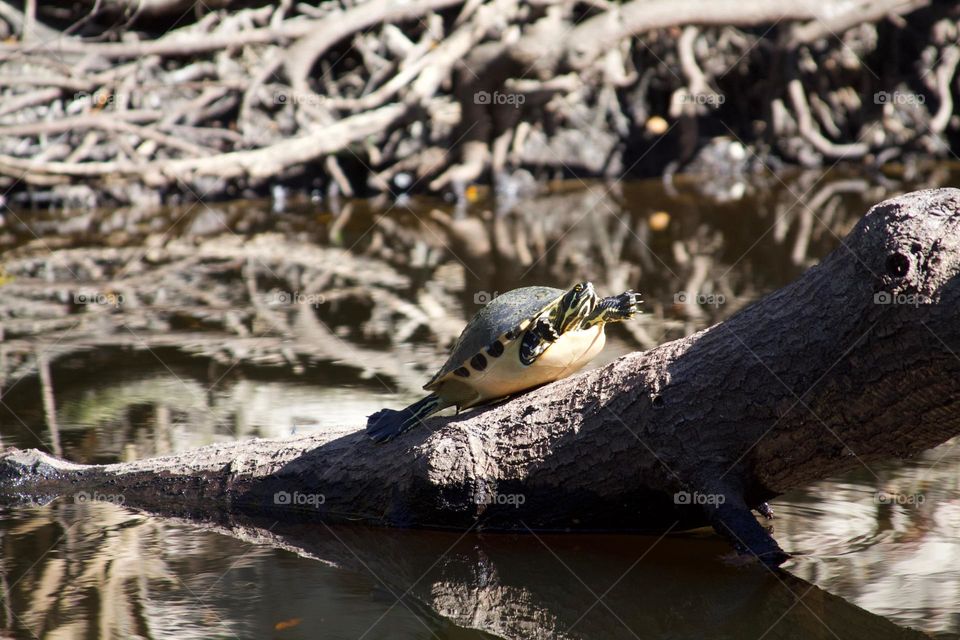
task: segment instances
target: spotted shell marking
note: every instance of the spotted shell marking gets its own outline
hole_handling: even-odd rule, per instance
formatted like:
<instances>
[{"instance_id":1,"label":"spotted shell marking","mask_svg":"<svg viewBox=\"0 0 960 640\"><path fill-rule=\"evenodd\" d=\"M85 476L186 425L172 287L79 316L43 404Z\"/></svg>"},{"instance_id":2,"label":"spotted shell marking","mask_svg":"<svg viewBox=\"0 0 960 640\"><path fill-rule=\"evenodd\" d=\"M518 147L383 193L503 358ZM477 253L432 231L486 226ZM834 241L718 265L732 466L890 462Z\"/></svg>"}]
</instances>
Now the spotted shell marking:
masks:
<instances>
[{"instance_id":1,"label":"spotted shell marking","mask_svg":"<svg viewBox=\"0 0 960 640\"><path fill-rule=\"evenodd\" d=\"M519 326L505 333L490 344L481 352L476 354L465 364L453 370L453 375L463 378L468 378L472 375L486 371L491 361L502 357L506 350L504 344L513 342L521 335L529 324L529 321L526 321Z\"/></svg>"},{"instance_id":2,"label":"spotted shell marking","mask_svg":"<svg viewBox=\"0 0 960 640\"><path fill-rule=\"evenodd\" d=\"M461 408L467 408L487 399L504 397L526 389L562 378L581 368L603 348L605 341L603 326L599 324L585 329L567 331L531 364L525 364L520 357L521 341L515 339L505 345L503 355L497 358L487 357L483 354L475 354L468 364L454 371L454 375L441 378L436 384L435 389L440 396L453 402ZM467 377L459 377L455 374L461 369L466 369Z\"/></svg>"},{"instance_id":3,"label":"spotted shell marking","mask_svg":"<svg viewBox=\"0 0 960 640\"><path fill-rule=\"evenodd\" d=\"M447 361L423 388L431 391L451 375L470 385L470 376L490 369L492 359L503 358L508 349L541 312L557 302L566 292L561 289L546 287L526 287L507 292L495 298L476 314L463 330Z\"/></svg>"}]
</instances>

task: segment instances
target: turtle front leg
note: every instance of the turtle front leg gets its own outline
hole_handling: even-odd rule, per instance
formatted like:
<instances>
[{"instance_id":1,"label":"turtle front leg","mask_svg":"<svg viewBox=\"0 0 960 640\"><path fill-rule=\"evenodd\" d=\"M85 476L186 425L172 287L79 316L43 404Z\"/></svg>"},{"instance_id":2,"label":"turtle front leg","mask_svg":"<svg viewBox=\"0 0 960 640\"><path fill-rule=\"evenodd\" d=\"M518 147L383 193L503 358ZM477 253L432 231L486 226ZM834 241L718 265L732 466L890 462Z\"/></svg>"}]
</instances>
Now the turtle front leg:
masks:
<instances>
[{"instance_id":1,"label":"turtle front leg","mask_svg":"<svg viewBox=\"0 0 960 640\"><path fill-rule=\"evenodd\" d=\"M640 312L639 306L642 301L639 294L632 291L627 291L619 295L608 297L601 300L583 322L581 328L586 329L595 325L628 320Z\"/></svg>"},{"instance_id":2,"label":"turtle front leg","mask_svg":"<svg viewBox=\"0 0 960 640\"><path fill-rule=\"evenodd\" d=\"M522 339L519 351L520 360L525 365L529 366L550 346L560 338L549 316L540 316L527 329Z\"/></svg>"}]
</instances>

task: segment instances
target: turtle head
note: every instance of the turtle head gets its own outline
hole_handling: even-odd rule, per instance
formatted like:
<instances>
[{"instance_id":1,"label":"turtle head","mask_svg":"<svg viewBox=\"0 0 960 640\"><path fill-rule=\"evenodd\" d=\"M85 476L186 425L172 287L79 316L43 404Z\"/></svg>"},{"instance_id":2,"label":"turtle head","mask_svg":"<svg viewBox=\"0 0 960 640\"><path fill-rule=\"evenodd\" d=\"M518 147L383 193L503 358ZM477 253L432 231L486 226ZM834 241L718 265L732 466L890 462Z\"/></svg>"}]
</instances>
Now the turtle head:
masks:
<instances>
[{"instance_id":1,"label":"turtle head","mask_svg":"<svg viewBox=\"0 0 960 640\"><path fill-rule=\"evenodd\" d=\"M556 321L554 325L558 333L562 334L567 331L578 328L581 322L589 316L599 302L599 298L595 292L591 282L580 282L567 291L558 303Z\"/></svg>"}]
</instances>

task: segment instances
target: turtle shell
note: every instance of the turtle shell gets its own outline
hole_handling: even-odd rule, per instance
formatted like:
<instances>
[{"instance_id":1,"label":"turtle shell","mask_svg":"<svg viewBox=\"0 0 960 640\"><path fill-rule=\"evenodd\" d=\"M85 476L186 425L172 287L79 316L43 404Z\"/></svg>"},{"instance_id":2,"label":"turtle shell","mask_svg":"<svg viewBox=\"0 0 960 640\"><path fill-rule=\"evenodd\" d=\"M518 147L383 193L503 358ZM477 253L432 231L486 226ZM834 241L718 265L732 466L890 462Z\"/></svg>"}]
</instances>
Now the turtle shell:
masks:
<instances>
[{"instance_id":1,"label":"turtle shell","mask_svg":"<svg viewBox=\"0 0 960 640\"><path fill-rule=\"evenodd\" d=\"M442 378L467 362L475 355L488 346L509 330L517 328L523 322L535 318L539 313L566 293L563 289L534 286L515 289L498 296L490 302L472 318L463 330L446 362L423 388L429 390Z\"/></svg>"}]
</instances>

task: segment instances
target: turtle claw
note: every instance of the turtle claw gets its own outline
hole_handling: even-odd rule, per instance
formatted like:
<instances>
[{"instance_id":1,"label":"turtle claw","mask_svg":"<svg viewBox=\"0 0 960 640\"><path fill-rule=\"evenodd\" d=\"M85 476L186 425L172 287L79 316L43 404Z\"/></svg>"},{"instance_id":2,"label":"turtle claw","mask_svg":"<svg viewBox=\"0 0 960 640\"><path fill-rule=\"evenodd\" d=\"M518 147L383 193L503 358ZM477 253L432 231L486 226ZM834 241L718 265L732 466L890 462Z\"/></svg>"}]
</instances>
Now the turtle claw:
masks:
<instances>
[{"instance_id":1,"label":"turtle claw","mask_svg":"<svg viewBox=\"0 0 960 640\"><path fill-rule=\"evenodd\" d=\"M642 302L641 295L629 289L628 291L616 297L620 301L620 305L616 310L625 316L623 319L628 319L641 312L639 306Z\"/></svg>"},{"instance_id":2,"label":"turtle claw","mask_svg":"<svg viewBox=\"0 0 960 640\"><path fill-rule=\"evenodd\" d=\"M739 554L753 557L769 568L775 569L791 557L787 552L783 551L767 530L756 519L745 504L733 494L726 496L726 501L708 509L708 517L715 531L728 540Z\"/></svg>"},{"instance_id":3,"label":"turtle claw","mask_svg":"<svg viewBox=\"0 0 960 640\"><path fill-rule=\"evenodd\" d=\"M381 444L389 441L415 426L422 424L424 419L448 405L448 403L435 394L431 394L400 411L389 409L383 409L369 416L366 427L367 436L376 443Z\"/></svg>"},{"instance_id":4,"label":"turtle claw","mask_svg":"<svg viewBox=\"0 0 960 640\"><path fill-rule=\"evenodd\" d=\"M768 502L764 502L755 507L756 511L767 520L772 520L774 517L774 511Z\"/></svg>"},{"instance_id":5,"label":"turtle claw","mask_svg":"<svg viewBox=\"0 0 960 640\"><path fill-rule=\"evenodd\" d=\"M642 302L640 294L629 290L619 295L605 298L600 301L591 315L584 323L585 328L600 323L618 322L628 320L637 314L641 312L639 306Z\"/></svg>"}]
</instances>

